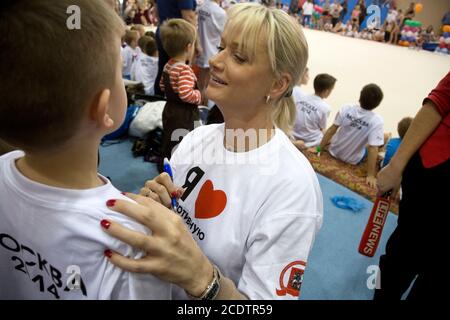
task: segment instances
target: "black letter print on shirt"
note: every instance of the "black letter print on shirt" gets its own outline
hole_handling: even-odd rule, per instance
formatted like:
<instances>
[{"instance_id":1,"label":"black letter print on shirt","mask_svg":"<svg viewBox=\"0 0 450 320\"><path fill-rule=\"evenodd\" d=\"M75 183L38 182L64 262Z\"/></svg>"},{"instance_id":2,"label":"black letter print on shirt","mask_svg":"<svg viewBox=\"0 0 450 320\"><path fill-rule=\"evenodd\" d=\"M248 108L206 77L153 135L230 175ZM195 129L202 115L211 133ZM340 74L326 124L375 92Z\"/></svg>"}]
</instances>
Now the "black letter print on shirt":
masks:
<instances>
[{"instance_id":1,"label":"black letter print on shirt","mask_svg":"<svg viewBox=\"0 0 450 320\"><path fill-rule=\"evenodd\" d=\"M204 171L202 170L198 167L194 167L189 170L186 176L185 184L181 187L186 188L186 189L182 197L181 198L184 202L191 192L195 187L204 175Z\"/></svg>"}]
</instances>

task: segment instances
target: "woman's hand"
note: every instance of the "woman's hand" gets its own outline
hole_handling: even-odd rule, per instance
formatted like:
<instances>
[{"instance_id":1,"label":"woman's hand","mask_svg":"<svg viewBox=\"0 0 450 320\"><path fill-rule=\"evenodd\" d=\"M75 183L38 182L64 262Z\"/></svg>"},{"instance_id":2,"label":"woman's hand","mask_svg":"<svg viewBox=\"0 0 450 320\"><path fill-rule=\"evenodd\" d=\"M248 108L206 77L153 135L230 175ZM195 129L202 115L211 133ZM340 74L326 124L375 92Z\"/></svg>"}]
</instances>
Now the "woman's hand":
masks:
<instances>
[{"instance_id":1,"label":"woman's hand","mask_svg":"<svg viewBox=\"0 0 450 320\"><path fill-rule=\"evenodd\" d=\"M383 194L389 191L392 191L391 198L395 198L397 193L400 188L402 177L402 172L394 167L391 162L387 165L378 172L376 182L379 194Z\"/></svg>"},{"instance_id":2,"label":"woman's hand","mask_svg":"<svg viewBox=\"0 0 450 320\"><path fill-rule=\"evenodd\" d=\"M185 190L173 184L172 180L168 174L164 172L159 175L155 178L146 182L144 187L140 191L140 195L150 198L162 204L168 208L171 208L171 197L180 198Z\"/></svg>"},{"instance_id":3,"label":"woman's hand","mask_svg":"<svg viewBox=\"0 0 450 320\"><path fill-rule=\"evenodd\" d=\"M153 234L147 235L128 229L113 221L102 221L101 225L105 232L137 249L144 251L147 255L137 260L128 258L109 250L104 253L114 265L131 272L144 273L149 273L165 281L176 284L194 296L200 296L209 284L213 276L213 267L211 263L198 246L180 217L172 211L152 199L132 194L126 192L126 195L138 204L123 200L108 201L107 204L110 209L124 214L136 220L151 230Z\"/></svg>"}]
</instances>

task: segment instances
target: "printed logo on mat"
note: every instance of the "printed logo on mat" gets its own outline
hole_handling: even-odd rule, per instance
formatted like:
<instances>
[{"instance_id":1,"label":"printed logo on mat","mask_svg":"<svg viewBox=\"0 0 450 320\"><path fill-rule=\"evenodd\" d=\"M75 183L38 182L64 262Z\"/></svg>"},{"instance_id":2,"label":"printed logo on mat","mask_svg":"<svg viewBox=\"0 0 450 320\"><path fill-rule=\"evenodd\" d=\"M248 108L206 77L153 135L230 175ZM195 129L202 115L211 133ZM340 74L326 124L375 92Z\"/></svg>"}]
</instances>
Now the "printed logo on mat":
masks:
<instances>
[{"instance_id":1,"label":"printed logo on mat","mask_svg":"<svg viewBox=\"0 0 450 320\"><path fill-rule=\"evenodd\" d=\"M303 279L303 276L306 265L306 262L300 261L294 261L287 265L281 272L279 281L280 289L276 289L276 294L279 296L284 296L288 294L297 298L300 294L300 290Z\"/></svg>"}]
</instances>

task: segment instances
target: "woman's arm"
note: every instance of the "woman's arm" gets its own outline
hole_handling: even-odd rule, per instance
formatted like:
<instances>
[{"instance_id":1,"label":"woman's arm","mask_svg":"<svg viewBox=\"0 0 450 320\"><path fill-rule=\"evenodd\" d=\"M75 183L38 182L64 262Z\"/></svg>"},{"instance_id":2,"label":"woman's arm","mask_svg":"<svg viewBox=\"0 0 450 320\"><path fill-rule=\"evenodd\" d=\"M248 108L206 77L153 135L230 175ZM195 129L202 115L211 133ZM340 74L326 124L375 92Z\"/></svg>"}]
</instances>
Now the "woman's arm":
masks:
<instances>
[{"instance_id":1,"label":"woman's arm","mask_svg":"<svg viewBox=\"0 0 450 320\"><path fill-rule=\"evenodd\" d=\"M395 190L399 188L403 171L410 159L418 150L425 141L433 132L442 120L442 117L437 110L433 102L428 99L424 104L415 117L410 126L397 151L392 158L389 164L380 171L377 176L377 184L379 192L383 193L391 190Z\"/></svg>"}]
</instances>

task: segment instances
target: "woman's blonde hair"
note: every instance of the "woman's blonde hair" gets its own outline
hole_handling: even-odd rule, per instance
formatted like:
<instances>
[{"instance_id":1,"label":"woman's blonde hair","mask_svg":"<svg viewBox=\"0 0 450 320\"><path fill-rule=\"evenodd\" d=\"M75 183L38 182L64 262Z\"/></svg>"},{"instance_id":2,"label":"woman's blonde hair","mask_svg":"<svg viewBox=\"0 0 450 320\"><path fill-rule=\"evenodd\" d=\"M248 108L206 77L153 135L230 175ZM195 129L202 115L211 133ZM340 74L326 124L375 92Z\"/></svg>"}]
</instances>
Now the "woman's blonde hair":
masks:
<instances>
[{"instance_id":1,"label":"woman's blonde hair","mask_svg":"<svg viewBox=\"0 0 450 320\"><path fill-rule=\"evenodd\" d=\"M279 79L284 72L291 76L291 80L288 88L283 96L275 102L273 113L273 119L276 126L283 130L286 134L290 135L295 120L296 110L292 95L293 88L303 74L307 64L308 56L308 46L302 30L299 24L291 17L281 10L270 8L254 3L245 3L235 5L229 9L226 30L233 36L235 41L240 44L238 50L246 53L251 63L255 57L258 44L263 38L267 43L267 50L273 75L275 79Z\"/></svg>"}]
</instances>

